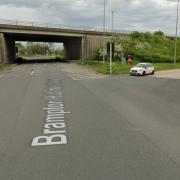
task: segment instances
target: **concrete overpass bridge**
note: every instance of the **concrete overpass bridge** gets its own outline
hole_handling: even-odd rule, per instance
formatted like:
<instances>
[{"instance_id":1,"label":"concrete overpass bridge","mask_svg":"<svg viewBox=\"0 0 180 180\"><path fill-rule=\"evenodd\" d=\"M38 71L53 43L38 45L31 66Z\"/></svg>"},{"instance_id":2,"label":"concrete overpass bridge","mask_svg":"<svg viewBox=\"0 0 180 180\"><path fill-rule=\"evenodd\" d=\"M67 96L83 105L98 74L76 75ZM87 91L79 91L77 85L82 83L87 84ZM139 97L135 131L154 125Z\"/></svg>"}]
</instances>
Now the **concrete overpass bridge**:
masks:
<instances>
[{"instance_id":1,"label":"concrete overpass bridge","mask_svg":"<svg viewBox=\"0 0 180 180\"><path fill-rule=\"evenodd\" d=\"M15 54L15 41L21 41L44 42L58 42L64 44L65 54L65 58L72 60L85 59L94 53L97 49L103 45L104 41L106 42L110 40L112 36L112 32L106 32L105 34L101 31L96 30L87 28L88 29L69 27L61 27L38 24L31 22L21 22L15 21L7 22L9 21L3 22L2 23L0 19L0 62L6 63L15 61L16 52Z\"/></svg>"}]
</instances>

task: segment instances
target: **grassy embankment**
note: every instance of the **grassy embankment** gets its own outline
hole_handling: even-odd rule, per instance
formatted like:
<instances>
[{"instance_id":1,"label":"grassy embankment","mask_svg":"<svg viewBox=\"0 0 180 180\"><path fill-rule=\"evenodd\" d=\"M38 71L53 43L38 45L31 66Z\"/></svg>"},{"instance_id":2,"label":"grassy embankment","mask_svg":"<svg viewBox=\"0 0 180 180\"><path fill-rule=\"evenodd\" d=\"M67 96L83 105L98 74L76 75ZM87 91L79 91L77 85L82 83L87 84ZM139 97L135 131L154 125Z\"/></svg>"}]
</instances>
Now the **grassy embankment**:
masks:
<instances>
[{"instance_id":1,"label":"grassy embankment","mask_svg":"<svg viewBox=\"0 0 180 180\"><path fill-rule=\"evenodd\" d=\"M155 65L156 71L162 70L175 69L176 69L180 68L180 39L177 40L177 64L173 65L174 42L174 38L170 37L167 37L160 31L153 33L146 32L148 33L143 33L135 32L129 35L123 36L115 36L111 39L115 44L115 56L113 64L113 74L117 74L122 73L120 74L128 73L130 68L127 64L123 65L120 62L120 58L123 54L126 58L129 54L133 56L133 59L134 65L140 62L150 62ZM102 49L101 47L94 55L87 60L92 62L91 63L84 63L84 64L100 73L107 74L109 73L109 67L107 55L106 56L106 64L99 63L102 61ZM93 62L94 61L98 61L100 62L98 63Z\"/></svg>"},{"instance_id":2,"label":"grassy embankment","mask_svg":"<svg viewBox=\"0 0 180 180\"><path fill-rule=\"evenodd\" d=\"M81 63L79 64L84 65L90 68L91 68L99 73L105 74L109 74L109 65L108 63L104 64L96 63ZM165 63L153 63L154 67L155 65L156 71L165 70L176 69L180 69L180 63L178 63L174 65L175 64ZM129 73L129 70L130 68L127 64L123 65L119 63L113 63L113 69L112 67L113 73L114 74L125 74Z\"/></svg>"}]
</instances>

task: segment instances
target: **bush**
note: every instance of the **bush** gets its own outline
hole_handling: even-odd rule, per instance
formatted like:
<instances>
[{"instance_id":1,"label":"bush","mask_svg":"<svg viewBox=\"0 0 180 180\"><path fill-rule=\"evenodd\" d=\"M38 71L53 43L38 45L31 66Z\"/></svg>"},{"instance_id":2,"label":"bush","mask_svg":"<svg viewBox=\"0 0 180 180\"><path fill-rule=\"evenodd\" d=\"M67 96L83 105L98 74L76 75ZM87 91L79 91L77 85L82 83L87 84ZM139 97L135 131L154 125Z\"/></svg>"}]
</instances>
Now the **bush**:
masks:
<instances>
[{"instance_id":1,"label":"bush","mask_svg":"<svg viewBox=\"0 0 180 180\"><path fill-rule=\"evenodd\" d=\"M146 33L134 32L130 35L121 37L117 38L119 37L114 38L114 42L118 44L119 44L119 40L118 42L117 39L123 39L124 37L128 39L128 42L126 42L122 43L123 52L126 56L129 54L131 54L135 60L139 60L145 62L173 62L173 61L174 39L172 38L166 37L163 32L159 31L153 33L147 32ZM180 39L178 39L177 44L177 62L180 62L180 54L178 50L179 48L180 50Z\"/></svg>"},{"instance_id":2,"label":"bush","mask_svg":"<svg viewBox=\"0 0 180 180\"><path fill-rule=\"evenodd\" d=\"M119 59L120 50L122 51L121 54L123 54L127 57L129 54L132 55L133 59L136 60L146 62L162 62L171 62L172 64L173 60L174 42L174 38L170 37L166 37L163 32L159 31L153 33L147 32L143 33L137 32L133 32L133 33L129 35L119 36L114 36L112 39L113 42L115 42L115 46L117 49L115 56L119 57L114 59ZM88 59L88 60L93 61L102 61L102 49L98 49L95 54ZM177 62L180 62L180 39L178 39L177 42Z\"/></svg>"}]
</instances>

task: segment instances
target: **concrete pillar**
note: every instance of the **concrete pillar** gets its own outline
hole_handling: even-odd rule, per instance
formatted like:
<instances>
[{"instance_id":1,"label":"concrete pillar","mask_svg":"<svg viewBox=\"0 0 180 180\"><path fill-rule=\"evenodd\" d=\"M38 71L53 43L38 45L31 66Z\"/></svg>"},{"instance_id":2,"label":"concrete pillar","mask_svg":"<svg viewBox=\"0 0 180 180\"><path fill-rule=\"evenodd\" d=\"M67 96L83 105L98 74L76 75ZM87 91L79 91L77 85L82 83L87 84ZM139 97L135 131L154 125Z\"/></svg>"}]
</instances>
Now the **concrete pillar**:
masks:
<instances>
[{"instance_id":1,"label":"concrete pillar","mask_svg":"<svg viewBox=\"0 0 180 180\"><path fill-rule=\"evenodd\" d=\"M84 53L85 51L86 59L94 54L97 50L98 49L103 46L104 41L104 37L102 36L90 35L86 35L85 42L84 44L86 45L85 48ZM109 40L110 42L111 37L112 36L107 36L105 40L106 44Z\"/></svg>"},{"instance_id":2,"label":"concrete pillar","mask_svg":"<svg viewBox=\"0 0 180 180\"><path fill-rule=\"evenodd\" d=\"M10 63L15 62L16 54L15 45L15 41L13 39L5 38L5 50L6 56L7 60L6 58L7 63Z\"/></svg>"},{"instance_id":3,"label":"concrete pillar","mask_svg":"<svg viewBox=\"0 0 180 180\"><path fill-rule=\"evenodd\" d=\"M15 49L15 41L12 39L4 37L4 36L1 32L0 34L0 62L3 63L10 63L15 61L16 54Z\"/></svg>"},{"instance_id":4,"label":"concrete pillar","mask_svg":"<svg viewBox=\"0 0 180 180\"><path fill-rule=\"evenodd\" d=\"M4 61L4 37L2 33L0 33L0 63L3 63Z\"/></svg>"},{"instance_id":5,"label":"concrete pillar","mask_svg":"<svg viewBox=\"0 0 180 180\"><path fill-rule=\"evenodd\" d=\"M86 36L82 38L82 40L81 47L82 45L81 58L82 60L86 60L88 57L88 53L87 55L88 50L87 49L88 45L88 41Z\"/></svg>"},{"instance_id":6,"label":"concrete pillar","mask_svg":"<svg viewBox=\"0 0 180 180\"><path fill-rule=\"evenodd\" d=\"M85 38L82 38L81 45L81 60L87 59L86 58L85 45Z\"/></svg>"},{"instance_id":7,"label":"concrete pillar","mask_svg":"<svg viewBox=\"0 0 180 180\"><path fill-rule=\"evenodd\" d=\"M76 39L68 41L67 40L64 44L65 56L66 59L73 60L80 60L82 57L82 43L81 39Z\"/></svg>"}]
</instances>

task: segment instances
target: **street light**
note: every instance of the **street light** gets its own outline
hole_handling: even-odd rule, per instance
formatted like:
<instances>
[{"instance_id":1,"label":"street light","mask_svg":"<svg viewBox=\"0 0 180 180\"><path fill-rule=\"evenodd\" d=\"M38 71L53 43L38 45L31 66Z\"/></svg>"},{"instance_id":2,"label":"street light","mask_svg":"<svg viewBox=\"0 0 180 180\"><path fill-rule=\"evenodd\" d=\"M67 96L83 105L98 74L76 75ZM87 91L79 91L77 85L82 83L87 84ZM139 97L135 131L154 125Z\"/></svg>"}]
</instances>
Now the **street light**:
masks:
<instances>
[{"instance_id":1,"label":"street light","mask_svg":"<svg viewBox=\"0 0 180 180\"><path fill-rule=\"evenodd\" d=\"M112 35L114 31L114 11L112 11Z\"/></svg>"},{"instance_id":2,"label":"street light","mask_svg":"<svg viewBox=\"0 0 180 180\"><path fill-rule=\"evenodd\" d=\"M103 15L104 13L103 18L103 64L105 64L105 33L106 19L106 3L105 5L106 1L107 0L104 0L104 11Z\"/></svg>"},{"instance_id":3,"label":"street light","mask_svg":"<svg viewBox=\"0 0 180 180\"><path fill-rule=\"evenodd\" d=\"M174 64L176 64L177 56L177 40L178 30L178 26L179 12L179 3L180 1L178 0L177 7L177 12L176 25L176 31L175 42L174 55Z\"/></svg>"},{"instance_id":4,"label":"street light","mask_svg":"<svg viewBox=\"0 0 180 180\"><path fill-rule=\"evenodd\" d=\"M110 75L112 75L112 59L113 57L112 58L113 54L112 53L113 49L112 48L113 42L111 42L110 45ZM114 11L112 11L112 34L113 36L114 26Z\"/></svg>"}]
</instances>

